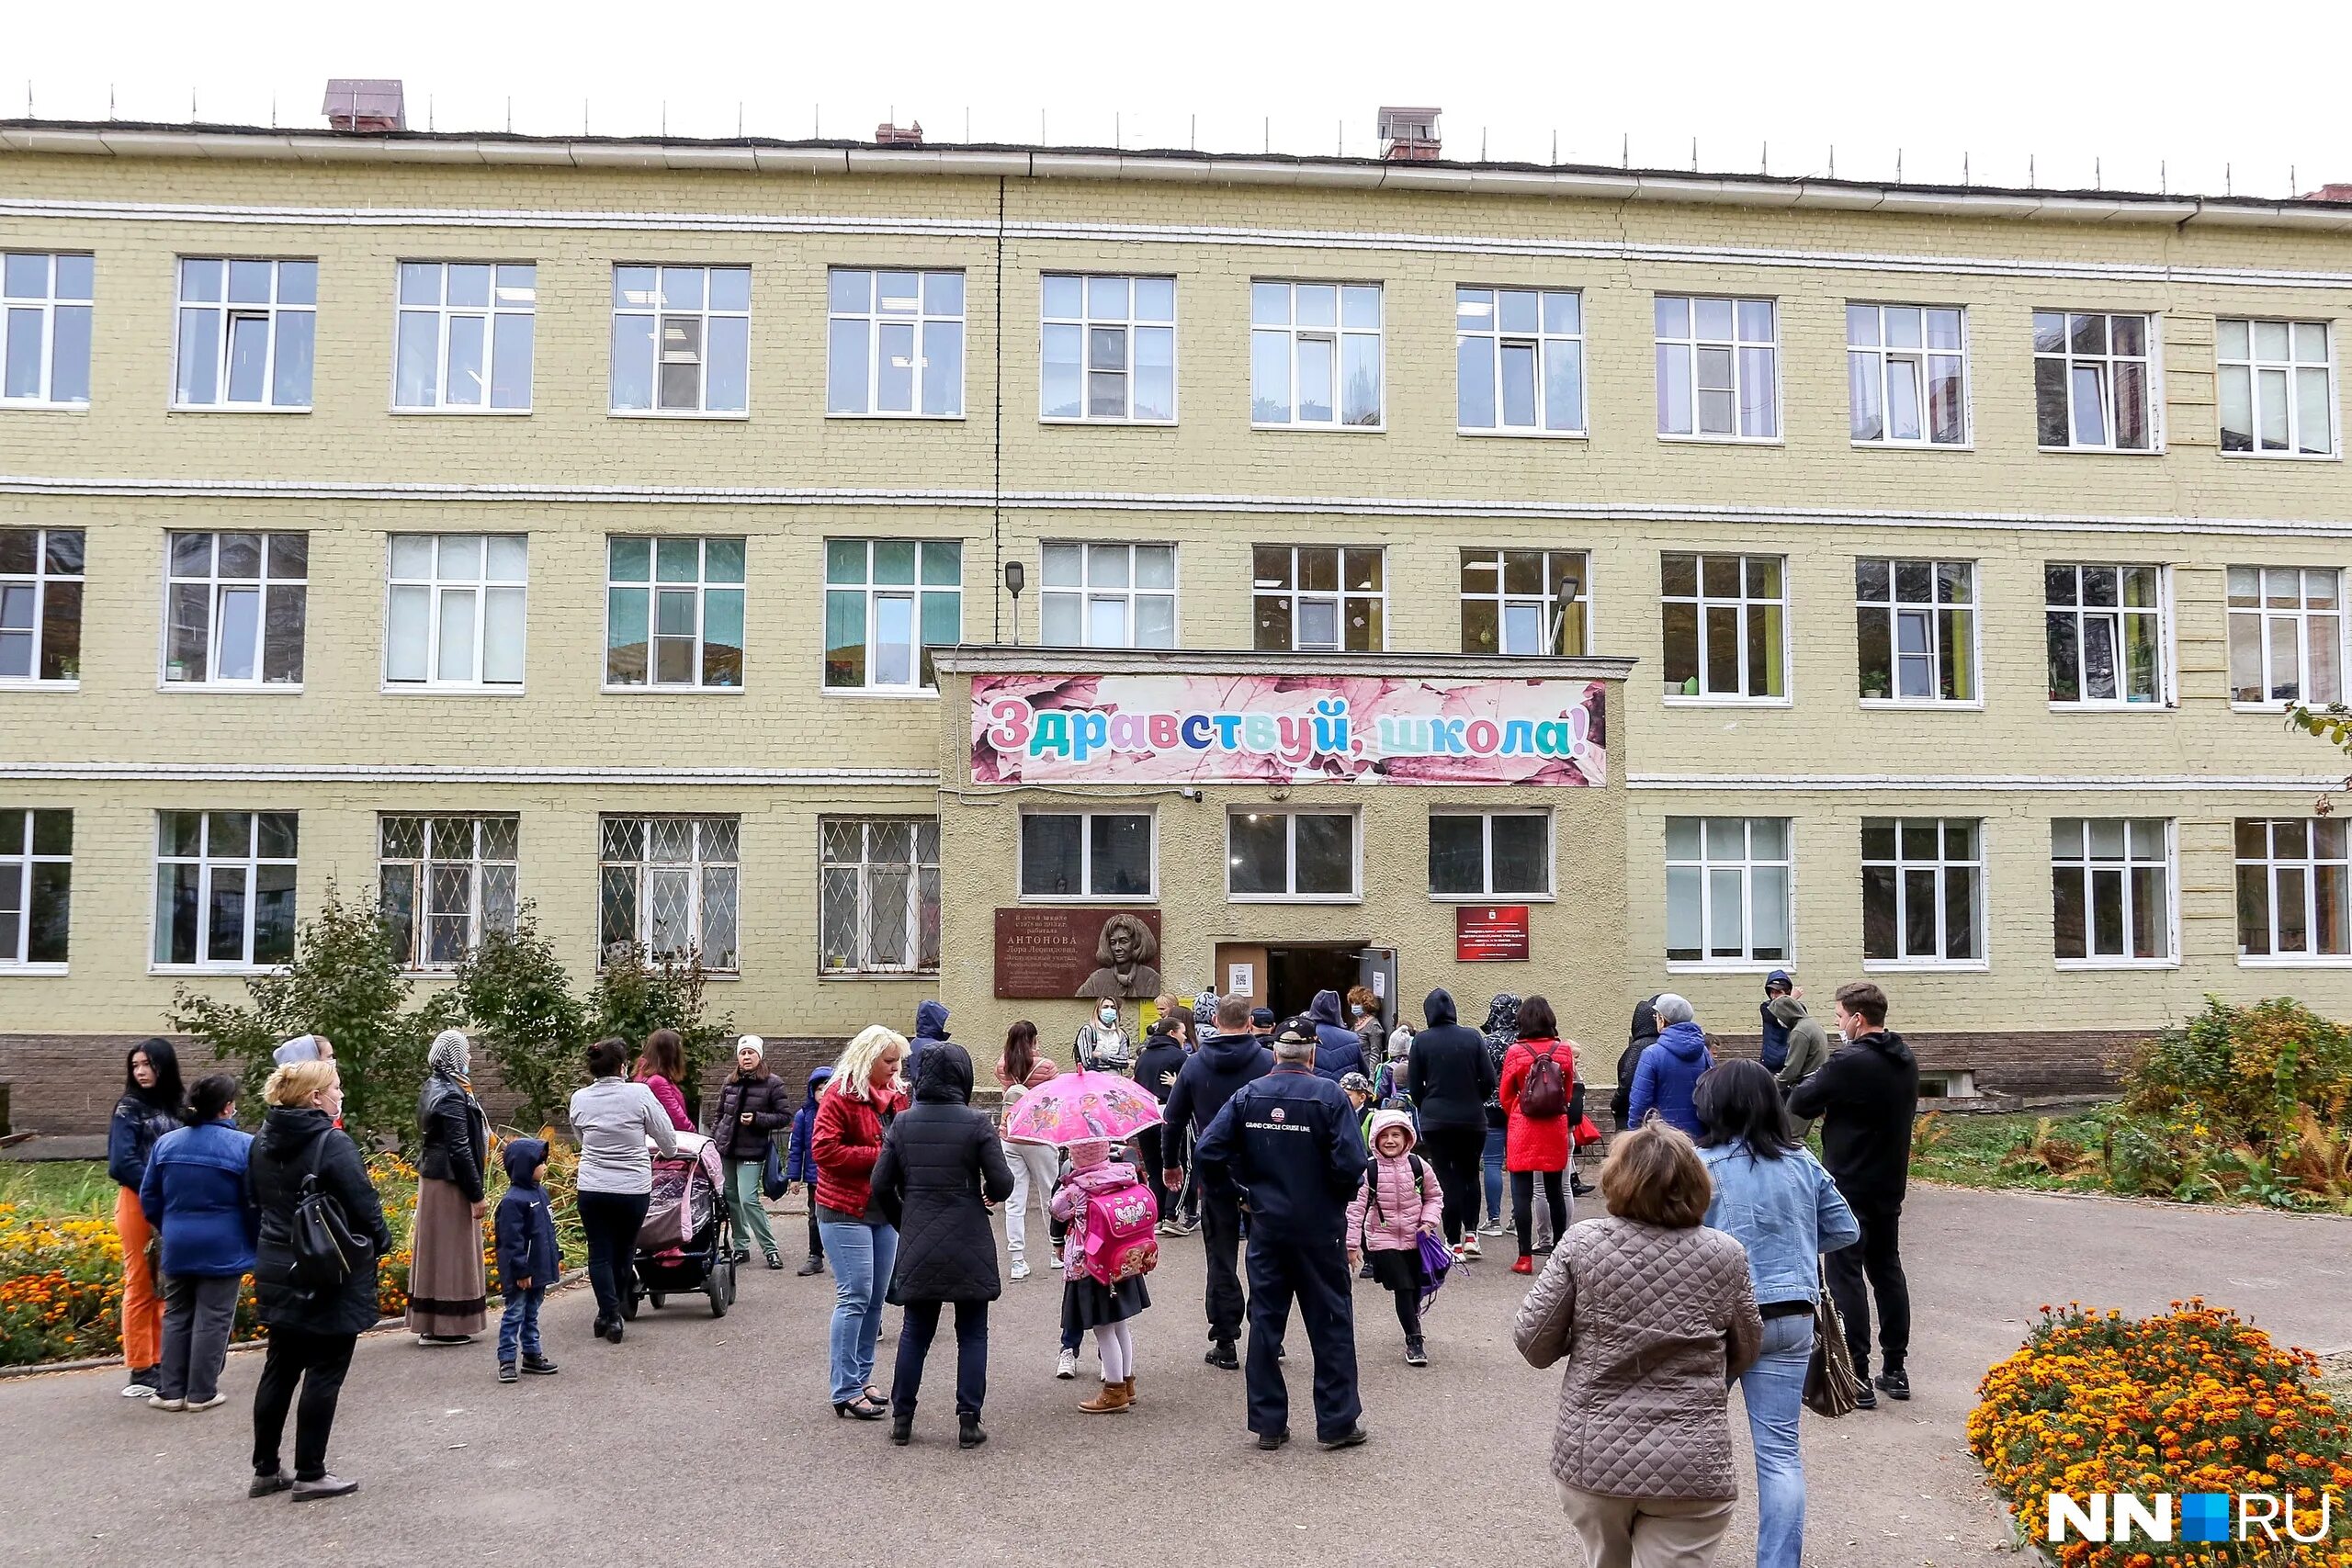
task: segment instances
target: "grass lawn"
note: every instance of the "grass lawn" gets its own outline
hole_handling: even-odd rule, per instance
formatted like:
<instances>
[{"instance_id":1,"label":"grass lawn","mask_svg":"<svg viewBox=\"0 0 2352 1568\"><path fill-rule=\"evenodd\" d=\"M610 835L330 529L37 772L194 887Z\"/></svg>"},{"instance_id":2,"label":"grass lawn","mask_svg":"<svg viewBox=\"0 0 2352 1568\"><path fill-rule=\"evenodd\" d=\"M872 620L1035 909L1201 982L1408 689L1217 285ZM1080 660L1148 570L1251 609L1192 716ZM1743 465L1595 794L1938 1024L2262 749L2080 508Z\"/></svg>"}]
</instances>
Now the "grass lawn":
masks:
<instances>
[{"instance_id":1,"label":"grass lawn","mask_svg":"<svg viewBox=\"0 0 2352 1568\"><path fill-rule=\"evenodd\" d=\"M2105 1106L2061 1116L2040 1112L1993 1114L1935 1112L1923 1114L1915 1125L1911 1174L1915 1179L1972 1188L2067 1191L2105 1191L2096 1156L2103 1143Z\"/></svg>"},{"instance_id":2,"label":"grass lawn","mask_svg":"<svg viewBox=\"0 0 2352 1568\"><path fill-rule=\"evenodd\" d=\"M0 1204L15 1205L23 1214L53 1217L67 1217L89 1214L112 1215L117 1190L102 1160L0 1162Z\"/></svg>"}]
</instances>

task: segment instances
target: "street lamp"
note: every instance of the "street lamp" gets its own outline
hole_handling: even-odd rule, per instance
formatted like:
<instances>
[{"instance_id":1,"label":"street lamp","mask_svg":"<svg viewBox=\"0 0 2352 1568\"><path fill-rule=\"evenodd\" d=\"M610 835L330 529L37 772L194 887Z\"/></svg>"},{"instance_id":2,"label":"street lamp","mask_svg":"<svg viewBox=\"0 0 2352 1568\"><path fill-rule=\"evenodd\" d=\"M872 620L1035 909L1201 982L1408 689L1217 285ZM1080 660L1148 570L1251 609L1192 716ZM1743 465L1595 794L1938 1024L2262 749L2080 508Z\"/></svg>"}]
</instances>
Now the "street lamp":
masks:
<instances>
[{"instance_id":1,"label":"street lamp","mask_svg":"<svg viewBox=\"0 0 2352 1568\"><path fill-rule=\"evenodd\" d=\"M1020 560L1011 560L1004 564L1003 572L1005 587L1012 600L1012 645L1019 646L1019 600L1025 585L1025 566Z\"/></svg>"}]
</instances>

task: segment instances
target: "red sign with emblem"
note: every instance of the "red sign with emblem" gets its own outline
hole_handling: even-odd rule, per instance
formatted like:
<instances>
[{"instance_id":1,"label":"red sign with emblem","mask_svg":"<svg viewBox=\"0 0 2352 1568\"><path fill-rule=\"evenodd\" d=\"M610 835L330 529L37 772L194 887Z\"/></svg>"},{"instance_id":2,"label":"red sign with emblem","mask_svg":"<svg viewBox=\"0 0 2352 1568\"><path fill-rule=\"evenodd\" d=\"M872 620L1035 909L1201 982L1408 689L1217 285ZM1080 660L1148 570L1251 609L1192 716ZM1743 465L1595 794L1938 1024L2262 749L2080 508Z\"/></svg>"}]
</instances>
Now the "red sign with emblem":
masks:
<instances>
[{"instance_id":1,"label":"red sign with emblem","mask_svg":"<svg viewBox=\"0 0 2352 1568\"><path fill-rule=\"evenodd\" d=\"M1471 905L1456 907L1457 961L1463 963L1529 961L1531 954L1529 908L1525 906Z\"/></svg>"}]
</instances>

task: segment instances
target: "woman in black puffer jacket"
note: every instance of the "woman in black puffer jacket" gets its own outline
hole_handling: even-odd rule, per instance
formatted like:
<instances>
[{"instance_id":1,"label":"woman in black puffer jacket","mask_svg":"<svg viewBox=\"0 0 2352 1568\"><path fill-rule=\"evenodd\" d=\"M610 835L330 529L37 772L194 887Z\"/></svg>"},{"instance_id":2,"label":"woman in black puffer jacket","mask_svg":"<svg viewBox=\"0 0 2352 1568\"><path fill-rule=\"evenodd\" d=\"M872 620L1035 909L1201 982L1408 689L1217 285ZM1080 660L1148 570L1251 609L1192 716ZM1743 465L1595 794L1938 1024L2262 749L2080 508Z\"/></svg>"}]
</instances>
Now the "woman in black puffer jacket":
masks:
<instances>
[{"instance_id":1,"label":"woman in black puffer jacket","mask_svg":"<svg viewBox=\"0 0 2352 1568\"><path fill-rule=\"evenodd\" d=\"M899 1231L899 1247L887 1300L905 1308L890 1400L893 1442L909 1442L923 1367L944 1302L956 1303L959 1447L972 1448L987 1439L978 1424L985 1395L988 1304L1002 1292L988 1207L1010 1197L1014 1179L990 1118L969 1106L975 1074L968 1054L950 1042L934 1042L923 1054L910 1107L894 1118L872 1177L872 1197L882 1216Z\"/></svg>"},{"instance_id":2,"label":"woman in black puffer jacket","mask_svg":"<svg viewBox=\"0 0 2352 1568\"><path fill-rule=\"evenodd\" d=\"M764 1042L757 1035L743 1035L736 1042L737 1070L721 1087L709 1133L723 1156L726 1183L725 1198L733 1225L738 1263L749 1260L748 1242L756 1235L769 1269L782 1269L783 1263L762 1201L765 1167L773 1138L791 1126L793 1111L786 1084L764 1065Z\"/></svg>"}]
</instances>

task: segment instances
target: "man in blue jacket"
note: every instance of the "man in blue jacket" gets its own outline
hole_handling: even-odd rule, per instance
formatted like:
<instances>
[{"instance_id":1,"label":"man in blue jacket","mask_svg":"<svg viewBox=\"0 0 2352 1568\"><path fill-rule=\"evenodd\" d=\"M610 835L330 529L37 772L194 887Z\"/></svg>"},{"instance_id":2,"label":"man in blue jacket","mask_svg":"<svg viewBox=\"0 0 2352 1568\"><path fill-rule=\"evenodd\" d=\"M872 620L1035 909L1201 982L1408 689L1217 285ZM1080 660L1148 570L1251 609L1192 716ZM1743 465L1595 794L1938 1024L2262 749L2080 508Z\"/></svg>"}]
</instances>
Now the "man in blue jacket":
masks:
<instances>
[{"instance_id":1,"label":"man in blue jacket","mask_svg":"<svg viewBox=\"0 0 2352 1568\"><path fill-rule=\"evenodd\" d=\"M1273 1067L1273 1055L1250 1028L1251 1006L1247 995L1221 998L1216 1010L1216 1030L1184 1064L1163 1108L1164 1146L1181 1146L1187 1129L1198 1138L1242 1086L1265 1077ZM1204 1360L1225 1371L1239 1369L1236 1348L1246 1306L1238 1264L1241 1224L1238 1198L1231 1186L1195 1176L1201 1182L1201 1228L1206 1260L1206 1308L1211 1343ZM1181 1169L1164 1168L1160 1174L1164 1185L1175 1186L1183 1178Z\"/></svg>"},{"instance_id":2,"label":"man in blue jacket","mask_svg":"<svg viewBox=\"0 0 2352 1568\"><path fill-rule=\"evenodd\" d=\"M1236 1091L1196 1145L1195 1159L1208 1173L1211 1190L1238 1187L1250 1213L1248 1420L1261 1450L1277 1450L1289 1440L1287 1391L1279 1362L1294 1295L1314 1351L1313 1393L1318 1442L1329 1450L1363 1443L1344 1218L1368 1163L1355 1113L1339 1086L1315 1072L1316 1035L1312 1021L1299 1018L1277 1035L1273 1071Z\"/></svg>"},{"instance_id":3,"label":"man in blue jacket","mask_svg":"<svg viewBox=\"0 0 2352 1568\"><path fill-rule=\"evenodd\" d=\"M926 999L918 1004L914 1032L909 1042L909 1050L901 1066L901 1077L910 1087L917 1080L923 1054L933 1044L948 1041L949 1010L945 1005L934 999Z\"/></svg>"},{"instance_id":4,"label":"man in blue jacket","mask_svg":"<svg viewBox=\"0 0 2352 1568\"><path fill-rule=\"evenodd\" d=\"M1311 1002L1308 1015L1313 1021L1317 1043L1313 1071L1335 1084L1349 1072L1366 1072L1361 1035L1345 1021L1340 993L1328 989L1317 992Z\"/></svg>"}]
</instances>

